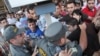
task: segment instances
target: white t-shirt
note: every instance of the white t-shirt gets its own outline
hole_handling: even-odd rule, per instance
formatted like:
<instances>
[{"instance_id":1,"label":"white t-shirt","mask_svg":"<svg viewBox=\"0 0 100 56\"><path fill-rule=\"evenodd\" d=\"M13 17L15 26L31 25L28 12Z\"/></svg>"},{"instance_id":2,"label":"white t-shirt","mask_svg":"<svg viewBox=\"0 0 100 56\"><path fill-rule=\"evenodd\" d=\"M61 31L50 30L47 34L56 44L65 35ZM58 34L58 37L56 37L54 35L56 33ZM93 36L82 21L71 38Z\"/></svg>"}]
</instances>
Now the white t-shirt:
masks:
<instances>
[{"instance_id":1,"label":"white t-shirt","mask_svg":"<svg viewBox=\"0 0 100 56\"><path fill-rule=\"evenodd\" d=\"M7 20L9 24L15 24L17 20L15 19L17 18L11 18L13 19L9 18Z\"/></svg>"},{"instance_id":2,"label":"white t-shirt","mask_svg":"<svg viewBox=\"0 0 100 56\"><path fill-rule=\"evenodd\" d=\"M1 34L3 34L4 30L4 28L1 28L0 32L1 30Z\"/></svg>"},{"instance_id":3,"label":"white t-shirt","mask_svg":"<svg viewBox=\"0 0 100 56\"><path fill-rule=\"evenodd\" d=\"M54 18L56 17L51 16L51 21L52 23L57 22L59 22L59 19Z\"/></svg>"},{"instance_id":4,"label":"white t-shirt","mask_svg":"<svg viewBox=\"0 0 100 56\"><path fill-rule=\"evenodd\" d=\"M45 15L40 15L40 17L37 21L37 24L41 31L44 31L46 26L46 20Z\"/></svg>"},{"instance_id":5,"label":"white t-shirt","mask_svg":"<svg viewBox=\"0 0 100 56\"><path fill-rule=\"evenodd\" d=\"M15 24L17 28L23 28L22 24L20 23L22 22L17 21Z\"/></svg>"}]
</instances>

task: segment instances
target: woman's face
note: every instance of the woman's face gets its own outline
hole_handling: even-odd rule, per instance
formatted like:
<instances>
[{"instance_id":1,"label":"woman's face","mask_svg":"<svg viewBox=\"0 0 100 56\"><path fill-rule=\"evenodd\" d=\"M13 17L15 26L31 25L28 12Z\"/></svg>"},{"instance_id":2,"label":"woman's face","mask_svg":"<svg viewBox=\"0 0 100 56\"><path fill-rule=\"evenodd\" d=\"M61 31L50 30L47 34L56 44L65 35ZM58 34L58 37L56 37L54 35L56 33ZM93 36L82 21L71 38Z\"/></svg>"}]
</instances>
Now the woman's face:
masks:
<instances>
[{"instance_id":1,"label":"woman's face","mask_svg":"<svg viewBox=\"0 0 100 56\"><path fill-rule=\"evenodd\" d=\"M20 18L20 14L16 14L15 16L18 20Z\"/></svg>"}]
</instances>

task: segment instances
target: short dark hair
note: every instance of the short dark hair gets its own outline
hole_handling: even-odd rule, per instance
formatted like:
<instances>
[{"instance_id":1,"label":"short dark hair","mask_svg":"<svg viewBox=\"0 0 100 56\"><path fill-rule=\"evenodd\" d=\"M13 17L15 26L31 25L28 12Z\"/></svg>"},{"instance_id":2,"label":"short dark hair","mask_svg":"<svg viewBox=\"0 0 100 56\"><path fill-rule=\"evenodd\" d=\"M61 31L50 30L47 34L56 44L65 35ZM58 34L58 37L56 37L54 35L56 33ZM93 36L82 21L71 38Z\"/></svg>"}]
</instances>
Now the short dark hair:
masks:
<instances>
[{"instance_id":1,"label":"short dark hair","mask_svg":"<svg viewBox=\"0 0 100 56\"><path fill-rule=\"evenodd\" d=\"M93 1L91 0L87 0L87 2L89 1ZM95 1L96 0L94 0L94 1Z\"/></svg>"},{"instance_id":2,"label":"short dark hair","mask_svg":"<svg viewBox=\"0 0 100 56\"><path fill-rule=\"evenodd\" d=\"M77 9L73 11L72 14L73 16L74 13L78 15L82 15L82 13L80 9Z\"/></svg>"},{"instance_id":3,"label":"short dark hair","mask_svg":"<svg viewBox=\"0 0 100 56\"><path fill-rule=\"evenodd\" d=\"M29 10L33 10L33 8L27 8L27 12L30 13Z\"/></svg>"},{"instance_id":4,"label":"short dark hair","mask_svg":"<svg viewBox=\"0 0 100 56\"><path fill-rule=\"evenodd\" d=\"M4 20L6 20L6 18L0 18L0 22Z\"/></svg>"},{"instance_id":5,"label":"short dark hair","mask_svg":"<svg viewBox=\"0 0 100 56\"><path fill-rule=\"evenodd\" d=\"M74 18L70 18L72 19L65 23L68 25L72 25L73 26L78 25L78 21Z\"/></svg>"},{"instance_id":6,"label":"short dark hair","mask_svg":"<svg viewBox=\"0 0 100 56\"><path fill-rule=\"evenodd\" d=\"M86 14L82 13L83 12L79 9L77 9L73 11L72 14L73 16L74 13L81 16L81 19L82 21L87 20L88 16Z\"/></svg>"},{"instance_id":7,"label":"short dark hair","mask_svg":"<svg viewBox=\"0 0 100 56\"><path fill-rule=\"evenodd\" d=\"M36 23L37 21L37 20L30 18L26 21L29 23Z\"/></svg>"},{"instance_id":8,"label":"short dark hair","mask_svg":"<svg viewBox=\"0 0 100 56\"><path fill-rule=\"evenodd\" d=\"M76 5L75 1L71 0L67 2L66 1L66 6L69 4L74 3L72 4Z\"/></svg>"},{"instance_id":9,"label":"short dark hair","mask_svg":"<svg viewBox=\"0 0 100 56\"><path fill-rule=\"evenodd\" d=\"M29 10L33 10L35 6L36 5L29 5L28 9L27 7L27 12L30 13Z\"/></svg>"},{"instance_id":10,"label":"short dark hair","mask_svg":"<svg viewBox=\"0 0 100 56\"><path fill-rule=\"evenodd\" d=\"M0 14L0 22L4 20L6 20L6 14Z\"/></svg>"}]
</instances>

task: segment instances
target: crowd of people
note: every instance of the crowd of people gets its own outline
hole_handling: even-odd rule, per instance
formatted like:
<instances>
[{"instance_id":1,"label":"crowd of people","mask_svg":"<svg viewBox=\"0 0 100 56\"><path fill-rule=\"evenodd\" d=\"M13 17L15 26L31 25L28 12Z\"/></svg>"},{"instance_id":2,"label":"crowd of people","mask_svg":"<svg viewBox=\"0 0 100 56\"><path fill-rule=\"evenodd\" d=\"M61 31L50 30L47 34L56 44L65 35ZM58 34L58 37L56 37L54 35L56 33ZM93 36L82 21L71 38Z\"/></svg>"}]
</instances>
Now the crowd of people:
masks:
<instances>
[{"instance_id":1,"label":"crowd of people","mask_svg":"<svg viewBox=\"0 0 100 56\"><path fill-rule=\"evenodd\" d=\"M30 5L22 7L18 12L11 12L5 13L0 15L0 55L3 56L100 56L100 0L52 0L52 4L53 2L55 5L55 11L47 14L50 14L48 15L45 14L41 15L37 15L35 9L33 7L37 5ZM50 20L50 24L48 24L48 20Z\"/></svg>"}]
</instances>

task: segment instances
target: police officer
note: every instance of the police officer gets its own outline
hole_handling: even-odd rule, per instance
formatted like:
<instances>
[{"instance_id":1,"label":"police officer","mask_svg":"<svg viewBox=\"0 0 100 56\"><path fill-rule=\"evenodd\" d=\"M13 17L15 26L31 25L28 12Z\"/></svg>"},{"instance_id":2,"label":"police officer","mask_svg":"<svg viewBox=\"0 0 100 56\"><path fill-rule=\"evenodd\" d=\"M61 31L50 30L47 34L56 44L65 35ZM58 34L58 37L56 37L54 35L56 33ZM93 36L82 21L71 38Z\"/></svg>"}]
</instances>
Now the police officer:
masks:
<instances>
[{"instance_id":1,"label":"police officer","mask_svg":"<svg viewBox=\"0 0 100 56\"><path fill-rule=\"evenodd\" d=\"M10 44L9 45L11 53L12 56L31 56L30 52L29 52L24 44L25 42L24 37L25 39L24 29L19 29L12 25L9 25L5 27L4 30L3 37L4 35L5 40L9 42Z\"/></svg>"},{"instance_id":2,"label":"police officer","mask_svg":"<svg viewBox=\"0 0 100 56\"><path fill-rule=\"evenodd\" d=\"M38 47L39 52L39 56L53 56L58 53L58 55L61 51L66 50L70 51L69 50L72 52L68 55L73 54L70 56L81 56L82 55L83 47L79 45L74 42L71 42L71 41L67 39L66 33L67 29L64 25L59 22L54 22L56 23L52 23L47 29L44 34L45 34L45 39L42 39L36 42ZM82 34L81 32L82 35L84 33L85 36L85 30ZM81 27L82 29L82 26Z\"/></svg>"}]
</instances>

